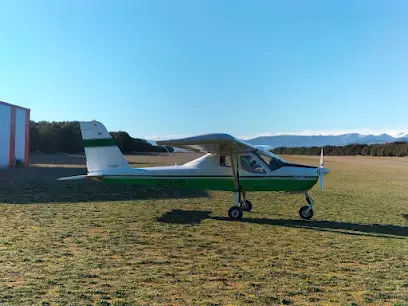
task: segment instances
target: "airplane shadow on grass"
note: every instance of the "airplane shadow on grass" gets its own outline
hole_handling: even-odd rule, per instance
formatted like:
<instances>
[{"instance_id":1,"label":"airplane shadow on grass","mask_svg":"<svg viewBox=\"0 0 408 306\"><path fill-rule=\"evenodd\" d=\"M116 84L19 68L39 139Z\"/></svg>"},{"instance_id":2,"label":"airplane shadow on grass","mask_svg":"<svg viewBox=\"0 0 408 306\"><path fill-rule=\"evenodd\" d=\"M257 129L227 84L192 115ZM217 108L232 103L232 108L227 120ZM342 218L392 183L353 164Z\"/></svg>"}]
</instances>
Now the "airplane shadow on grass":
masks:
<instances>
[{"instance_id":1,"label":"airplane shadow on grass","mask_svg":"<svg viewBox=\"0 0 408 306\"><path fill-rule=\"evenodd\" d=\"M174 209L172 211L168 212L162 216L156 219L159 222L175 224L197 224L201 223L202 220L209 219L211 211L188 210L188 211L184 210L180 210Z\"/></svg>"},{"instance_id":2,"label":"airplane shadow on grass","mask_svg":"<svg viewBox=\"0 0 408 306\"><path fill-rule=\"evenodd\" d=\"M10 169L0 172L0 203L13 204L41 204L64 203L99 202L110 202L136 200L159 199L199 198L210 197L206 191L174 188L157 186L143 186L128 184L105 183L90 181L57 181L57 178L87 173L85 169L79 168L37 167L32 168Z\"/></svg>"},{"instance_id":3,"label":"airplane shadow on grass","mask_svg":"<svg viewBox=\"0 0 408 306\"><path fill-rule=\"evenodd\" d=\"M206 219L229 222L261 224L306 229L332 232L342 234L365 236L385 238L400 238L394 236L408 237L408 227L391 225L371 224L361 224L345 222L317 220L315 221L283 219L255 218L247 218L245 217L238 221L231 220L227 217L210 217L210 211L202 211L172 210L156 220L160 222L184 224L197 224Z\"/></svg>"}]
</instances>

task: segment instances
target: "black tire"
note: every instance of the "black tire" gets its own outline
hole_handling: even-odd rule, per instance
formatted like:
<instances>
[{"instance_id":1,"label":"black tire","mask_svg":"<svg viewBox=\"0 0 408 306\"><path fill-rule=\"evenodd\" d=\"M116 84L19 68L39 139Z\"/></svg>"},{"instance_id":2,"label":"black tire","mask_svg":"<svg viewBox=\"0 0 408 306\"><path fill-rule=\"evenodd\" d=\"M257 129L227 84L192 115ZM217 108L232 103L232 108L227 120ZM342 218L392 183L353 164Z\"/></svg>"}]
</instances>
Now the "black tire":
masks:
<instances>
[{"instance_id":1,"label":"black tire","mask_svg":"<svg viewBox=\"0 0 408 306\"><path fill-rule=\"evenodd\" d=\"M243 211L248 211L249 213L252 209L252 203L250 201L246 200L241 202L241 207Z\"/></svg>"},{"instance_id":2,"label":"black tire","mask_svg":"<svg viewBox=\"0 0 408 306\"><path fill-rule=\"evenodd\" d=\"M309 206L305 205L306 206L301 207L299 211L299 214L300 218L307 220L310 220L313 216L313 210L311 207L309 210Z\"/></svg>"},{"instance_id":3,"label":"black tire","mask_svg":"<svg viewBox=\"0 0 408 306\"><path fill-rule=\"evenodd\" d=\"M242 218L243 214L243 212L241 208L236 206L234 206L229 209L228 214L230 218L230 219L237 220Z\"/></svg>"}]
</instances>

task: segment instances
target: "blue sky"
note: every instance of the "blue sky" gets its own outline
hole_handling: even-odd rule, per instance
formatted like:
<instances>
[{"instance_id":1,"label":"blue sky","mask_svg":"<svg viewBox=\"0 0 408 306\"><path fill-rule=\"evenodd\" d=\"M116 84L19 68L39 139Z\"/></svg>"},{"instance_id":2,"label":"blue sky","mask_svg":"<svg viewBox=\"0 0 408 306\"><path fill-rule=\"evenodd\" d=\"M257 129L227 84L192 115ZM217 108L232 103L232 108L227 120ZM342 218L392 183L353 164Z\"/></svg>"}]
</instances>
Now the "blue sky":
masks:
<instances>
[{"instance_id":1,"label":"blue sky","mask_svg":"<svg viewBox=\"0 0 408 306\"><path fill-rule=\"evenodd\" d=\"M254 136L267 133L308 131L325 133L367 129L375 131L408 129L408 1L214 1L159 1L155 0L137 1L72 0L68 1L14 1L0 0L1 23L0 30L0 100L31 108L32 120L100 120L111 130L126 130L134 137L160 137L190 135L212 132L224 132L239 136Z\"/></svg>"}]
</instances>

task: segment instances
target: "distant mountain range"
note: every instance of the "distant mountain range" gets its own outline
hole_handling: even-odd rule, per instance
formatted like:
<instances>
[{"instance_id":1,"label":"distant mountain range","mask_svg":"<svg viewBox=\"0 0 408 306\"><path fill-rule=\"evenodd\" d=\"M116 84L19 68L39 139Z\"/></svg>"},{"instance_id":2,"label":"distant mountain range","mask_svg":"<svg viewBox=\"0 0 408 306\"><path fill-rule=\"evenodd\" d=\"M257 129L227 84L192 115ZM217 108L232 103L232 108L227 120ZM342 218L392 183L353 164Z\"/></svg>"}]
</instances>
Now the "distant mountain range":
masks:
<instances>
[{"instance_id":1,"label":"distant mountain range","mask_svg":"<svg viewBox=\"0 0 408 306\"><path fill-rule=\"evenodd\" d=\"M317 146L317 147L329 145L336 146L341 146L351 144L379 144L400 141L408 141L408 133L402 133L394 137L387 134L375 135L363 135L356 133L347 133L349 134L326 136L327 135L313 136L282 135L274 136L262 136L247 140L245 141L254 145L264 145L272 148L283 147L310 147Z\"/></svg>"},{"instance_id":2,"label":"distant mountain range","mask_svg":"<svg viewBox=\"0 0 408 306\"><path fill-rule=\"evenodd\" d=\"M350 144L380 144L398 141L403 141L408 142L408 132L406 133L400 133L394 137L387 134L375 135L364 135L357 133L350 133L339 135L316 135L312 136L294 135L262 136L247 140L244 140L248 143L255 145L261 145L268 149L271 149L279 147L322 147L327 145L336 146L342 146ZM188 152L185 149L175 148L175 152ZM157 145L156 141L152 140L147 141L153 145Z\"/></svg>"}]
</instances>

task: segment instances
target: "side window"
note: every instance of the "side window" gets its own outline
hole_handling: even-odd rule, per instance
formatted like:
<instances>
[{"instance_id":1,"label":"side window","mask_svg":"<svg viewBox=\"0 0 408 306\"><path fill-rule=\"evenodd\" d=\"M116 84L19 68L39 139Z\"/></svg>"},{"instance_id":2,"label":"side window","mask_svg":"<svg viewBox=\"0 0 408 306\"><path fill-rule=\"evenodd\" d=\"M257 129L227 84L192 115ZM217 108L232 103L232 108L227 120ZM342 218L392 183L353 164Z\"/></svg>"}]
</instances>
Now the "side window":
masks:
<instances>
[{"instance_id":1,"label":"side window","mask_svg":"<svg viewBox=\"0 0 408 306\"><path fill-rule=\"evenodd\" d=\"M220 156L220 166L227 167L232 167L231 164L231 160L230 156Z\"/></svg>"},{"instance_id":2,"label":"side window","mask_svg":"<svg viewBox=\"0 0 408 306\"><path fill-rule=\"evenodd\" d=\"M252 156L248 155L246 156L241 156L240 159L240 164L242 169L247 172L252 173L259 173L264 174L267 172L266 171Z\"/></svg>"}]
</instances>

